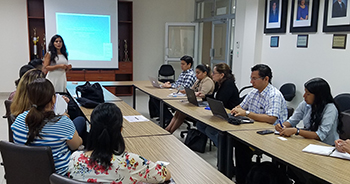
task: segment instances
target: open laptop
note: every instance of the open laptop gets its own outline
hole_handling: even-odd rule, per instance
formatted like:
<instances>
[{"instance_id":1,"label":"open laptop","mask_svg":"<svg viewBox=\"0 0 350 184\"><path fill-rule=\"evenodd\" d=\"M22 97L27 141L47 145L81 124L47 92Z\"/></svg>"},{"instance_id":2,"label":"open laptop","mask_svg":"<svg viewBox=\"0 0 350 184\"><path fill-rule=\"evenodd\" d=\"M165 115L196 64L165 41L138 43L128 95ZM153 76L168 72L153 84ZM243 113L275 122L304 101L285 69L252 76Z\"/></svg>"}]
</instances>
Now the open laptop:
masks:
<instances>
[{"instance_id":1,"label":"open laptop","mask_svg":"<svg viewBox=\"0 0 350 184\"><path fill-rule=\"evenodd\" d=\"M205 107L209 104L207 102L203 101L197 101L197 98L195 94L194 90L193 90L189 88L185 88L187 98L189 102L197 106L201 107Z\"/></svg>"},{"instance_id":2,"label":"open laptop","mask_svg":"<svg viewBox=\"0 0 350 184\"><path fill-rule=\"evenodd\" d=\"M230 123L235 124L251 123L255 122L254 121L246 117L238 116L231 115L231 113L227 113L224 106L223 102L221 101L210 98L207 98L207 100L209 104L209 106L214 116L217 116L226 120Z\"/></svg>"},{"instance_id":3,"label":"open laptop","mask_svg":"<svg viewBox=\"0 0 350 184\"><path fill-rule=\"evenodd\" d=\"M161 83L160 85L157 79L153 77L149 76L148 77L149 79L152 84L152 86L153 86L157 88L162 88L162 87Z\"/></svg>"}]
</instances>

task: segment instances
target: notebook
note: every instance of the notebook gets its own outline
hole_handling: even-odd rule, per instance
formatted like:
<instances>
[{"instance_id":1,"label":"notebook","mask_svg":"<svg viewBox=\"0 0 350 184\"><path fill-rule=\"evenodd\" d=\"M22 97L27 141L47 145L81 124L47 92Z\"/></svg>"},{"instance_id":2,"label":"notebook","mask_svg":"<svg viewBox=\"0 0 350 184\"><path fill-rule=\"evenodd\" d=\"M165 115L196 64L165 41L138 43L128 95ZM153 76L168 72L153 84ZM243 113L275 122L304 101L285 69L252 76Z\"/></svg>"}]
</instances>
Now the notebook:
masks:
<instances>
[{"instance_id":1,"label":"notebook","mask_svg":"<svg viewBox=\"0 0 350 184\"><path fill-rule=\"evenodd\" d=\"M237 117L231 114L226 112L223 102L221 101L210 98L207 98L207 100L209 104L209 106L214 116L217 116L224 119L228 121L229 123L238 125L239 124L249 123L253 123L255 122L247 117L237 116Z\"/></svg>"},{"instance_id":2,"label":"notebook","mask_svg":"<svg viewBox=\"0 0 350 184\"><path fill-rule=\"evenodd\" d=\"M305 152L322 155L334 157L350 160L350 154L346 153L342 153L336 150L335 147L325 146L318 145L312 144L310 144L301 151Z\"/></svg>"},{"instance_id":3,"label":"notebook","mask_svg":"<svg viewBox=\"0 0 350 184\"><path fill-rule=\"evenodd\" d=\"M194 90L193 90L189 88L185 88L187 98L189 102L195 105L200 107L204 107L208 106L208 103L204 101L197 101L197 98L195 94Z\"/></svg>"},{"instance_id":4,"label":"notebook","mask_svg":"<svg viewBox=\"0 0 350 184\"><path fill-rule=\"evenodd\" d=\"M157 88L162 88L162 85L160 84L156 78L149 76L148 77L152 85L153 86Z\"/></svg>"}]
</instances>

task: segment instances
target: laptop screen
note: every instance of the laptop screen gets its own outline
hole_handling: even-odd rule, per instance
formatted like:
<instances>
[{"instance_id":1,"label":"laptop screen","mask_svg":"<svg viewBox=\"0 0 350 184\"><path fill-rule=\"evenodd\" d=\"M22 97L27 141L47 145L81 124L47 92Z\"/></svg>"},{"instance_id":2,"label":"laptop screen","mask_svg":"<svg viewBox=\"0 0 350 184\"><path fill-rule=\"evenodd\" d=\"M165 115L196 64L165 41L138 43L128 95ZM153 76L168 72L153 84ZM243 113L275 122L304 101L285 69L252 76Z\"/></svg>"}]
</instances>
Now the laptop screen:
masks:
<instances>
[{"instance_id":1,"label":"laptop screen","mask_svg":"<svg viewBox=\"0 0 350 184\"><path fill-rule=\"evenodd\" d=\"M229 118L227 113L224 107L224 105L222 101L216 100L211 98L207 98L207 100L209 104L209 106L213 114L213 115L218 116L222 118L227 120Z\"/></svg>"}]
</instances>

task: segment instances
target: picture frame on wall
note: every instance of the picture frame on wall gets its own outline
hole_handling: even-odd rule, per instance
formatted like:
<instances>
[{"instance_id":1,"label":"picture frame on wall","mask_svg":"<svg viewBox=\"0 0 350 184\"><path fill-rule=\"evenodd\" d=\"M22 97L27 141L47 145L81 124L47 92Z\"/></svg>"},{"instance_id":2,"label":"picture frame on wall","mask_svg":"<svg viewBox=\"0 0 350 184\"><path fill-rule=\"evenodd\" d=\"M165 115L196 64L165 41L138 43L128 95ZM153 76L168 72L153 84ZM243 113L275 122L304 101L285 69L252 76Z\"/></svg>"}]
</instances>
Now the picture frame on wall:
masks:
<instances>
[{"instance_id":1,"label":"picture frame on wall","mask_svg":"<svg viewBox=\"0 0 350 184\"><path fill-rule=\"evenodd\" d=\"M347 34L335 34L333 35L332 48L335 49L346 49L346 46Z\"/></svg>"},{"instance_id":2,"label":"picture frame on wall","mask_svg":"<svg viewBox=\"0 0 350 184\"><path fill-rule=\"evenodd\" d=\"M279 36L271 36L270 41L270 47L278 47L279 45Z\"/></svg>"},{"instance_id":3,"label":"picture frame on wall","mask_svg":"<svg viewBox=\"0 0 350 184\"><path fill-rule=\"evenodd\" d=\"M300 48L307 48L308 46L308 35L298 35L297 38L297 47Z\"/></svg>"},{"instance_id":4,"label":"picture frame on wall","mask_svg":"<svg viewBox=\"0 0 350 184\"><path fill-rule=\"evenodd\" d=\"M291 32L317 32L317 27L319 8L319 0L293 0L292 3L291 10L290 31Z\"/></svg>"},{"instance_id":5,"label":"picture frame on wall","mask_svg":"<svg viewBox=\"0 0 350 184\"><path fill-rule=\"evenodd\" d=\"M286 26L287 10L288 0L265 0L265 14L264 29L264 33L285 33L286 31Z\"/></svg>"},{"instance_id":6,"label":"picture frame on wall","mask_svg":"<svg viewBox=\"0 0 350 184\"><path fill-rule=\"evenodd\" d=\"M324 9L324 11L323 32L335 32L350 31L350 0L325 0Z\"/></svg>"}]
</instances>

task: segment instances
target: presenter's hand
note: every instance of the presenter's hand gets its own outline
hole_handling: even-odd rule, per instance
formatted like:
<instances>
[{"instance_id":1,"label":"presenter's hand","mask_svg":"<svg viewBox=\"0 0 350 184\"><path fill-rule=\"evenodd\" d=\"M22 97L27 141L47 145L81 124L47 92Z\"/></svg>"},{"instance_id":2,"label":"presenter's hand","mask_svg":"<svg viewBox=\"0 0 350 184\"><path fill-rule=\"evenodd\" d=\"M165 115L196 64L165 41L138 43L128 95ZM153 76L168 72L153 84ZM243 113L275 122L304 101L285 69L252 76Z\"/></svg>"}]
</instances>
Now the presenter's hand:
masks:
<instances>
[{"instance_id":1,"label":"presenter's hand","mask_svg":"<svg viewBox=\"0 0 350 184\"><path fill-rule=\"evenodd\" d=\"M200 92L195 92L195 95L198 97L204 98L205 96L206 95Z\"/></svg>"},{"instance_id":2,"label":"presenter's hand","mask_svg":"<svg viewBox=\"0 0 350 184\"><path fill-rule=\"evenodd\" d=\"M297 131L297 129L295 128L283 128L283 129L280 133L281 136L291 137L290 136L295 134Z\"/></svg>"},{"instance_id":3,"label":"presenter's hand","mask_svg":"<svg viewBox=\"0 0 350 184\"><path fill-rule=\"evenodd\" d=\"M64 70L66 70L67 66L64 64L59 64L58 67Z\"/></svg>"},{"instance_id":4,"label":"presenter's hand","mask_svg":"<svg viewBox=\"0 0 350 184\"><path fill-rule=\"evenodd\" d=\"M246 114L246 110L242 109L242 107L238 106L237 106L231 110L231 114L235 114L235 116L245 116Z\"/></svg>"},{"instance_id":5,"label":"presenter's hand","mask_svg":"<svg viewBox=\"0 0 350 184\"><path fill-rule=\"evenodd\" d=\"M165 82L163 85L164 88L170 88L171 86L170 82Z\"/></svg>"},{"instance_id":6,"label":"presenter's hand","mask_svg":"<svg viewBox=\"0 0 350 184\"><path fill-rule=\"evenodd\" d=\"M72 65L71 64L67 64L69 65L66 65L66 69L65 70L67 71L72 69Z\"/></svg>"}]
</instances>

